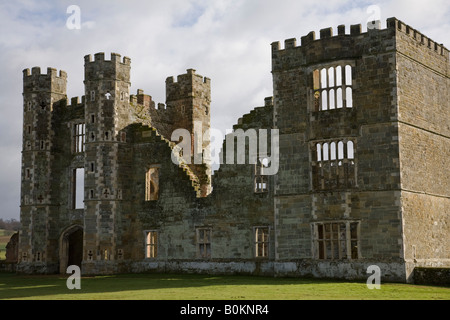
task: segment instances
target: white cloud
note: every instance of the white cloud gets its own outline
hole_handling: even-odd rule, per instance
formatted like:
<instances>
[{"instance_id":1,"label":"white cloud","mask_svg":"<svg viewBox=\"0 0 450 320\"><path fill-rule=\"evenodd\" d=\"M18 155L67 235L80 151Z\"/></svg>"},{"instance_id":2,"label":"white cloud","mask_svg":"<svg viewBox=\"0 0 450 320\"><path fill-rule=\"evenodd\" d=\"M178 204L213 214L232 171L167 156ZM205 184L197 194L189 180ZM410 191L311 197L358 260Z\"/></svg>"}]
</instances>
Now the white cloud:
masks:
<instances>
[{"instance_id":1,"label":"white cloud","mask_svg":"<svg viewBox=\"0 0 450 320\"><path fill-rule=\"evenodd\" d=\"M39 65L44 72L49 66L68 71L68 97L83 95L84 55L103 51L108 58L110 52L117 52L132 59L132 90L143 89L157 102L165 102L165 78L183 73L189 68L195 68L199 74L212 78L212 126L223 131L233 125L239 117L264 103L264 97L272 95L271 60L270 44L274 41L283 43L285 39L295 37L299 39L313 29L317 35L321 28L331 27L335 30L338 25L363 24L363 30L370 15L366 9L371 5L379 5L383 27L387 18L395 16L440 43L447 41L450 26L448 20L450 6L446 0L417 1L396 0L362 1L318 0L314 1L282 0L208 0L124 1L53 1L19 0L0 3L0 60L2 64L2 76L0 80L0 131L1 151L0 162L1 190L10 190L0 194L3 209L0 213L2 218L18 217L19 207L20 160L22 125L22 69ZM66 27L67 9L72 4L79 5L81 13L81 30L70 30Z\"/></svg>"}]
</instances>

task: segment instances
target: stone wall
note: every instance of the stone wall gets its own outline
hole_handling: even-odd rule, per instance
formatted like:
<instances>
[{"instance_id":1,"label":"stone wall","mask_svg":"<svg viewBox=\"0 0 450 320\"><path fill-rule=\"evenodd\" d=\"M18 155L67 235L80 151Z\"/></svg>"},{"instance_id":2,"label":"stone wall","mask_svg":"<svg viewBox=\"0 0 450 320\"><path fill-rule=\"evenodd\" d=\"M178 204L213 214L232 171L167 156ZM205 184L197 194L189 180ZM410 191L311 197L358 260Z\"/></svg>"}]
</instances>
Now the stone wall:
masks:
<instances>
[{"instance_id":1,"label":"stone wall","mask_svg":"<svg viewBox=\"0 0 450 320\"><path fill-rule=\"evenodd\" d=\"M413 270L415 275L417 267L450 267L450 225L449 221L450 211L450 180L445 171L450 165L450 117L449 100L450 74L449 51L400 21L396 21L396 43L397 79L400 156L401 180L402 193L401 197L404 239L404 257L407 263L407 273L411 279Z\"/></svg>"}]
</instances>

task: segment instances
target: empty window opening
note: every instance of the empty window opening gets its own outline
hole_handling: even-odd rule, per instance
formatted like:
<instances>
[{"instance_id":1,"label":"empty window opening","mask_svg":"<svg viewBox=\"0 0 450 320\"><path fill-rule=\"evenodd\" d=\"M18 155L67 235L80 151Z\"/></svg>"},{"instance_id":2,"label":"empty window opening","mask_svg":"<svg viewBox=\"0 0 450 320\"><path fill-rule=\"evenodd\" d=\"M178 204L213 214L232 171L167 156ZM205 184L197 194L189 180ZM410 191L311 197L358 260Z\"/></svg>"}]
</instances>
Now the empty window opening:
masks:
<instances>
[{"instance_id":1,"label":"empty window opening","mask_svg":"<svg viewBox=\"0 0 450 320\"><path fill-rule=\"evenodd\" d=\"M352 92L352 67L349 65L342 66L340 65L335 67L323 68L319 70L317 69L313 71L313 88L314 110L316 111L335 110L333 109L351 108L353 107Z\"/></svg>"},{"instance_id":2,"label":"empty window opening","mask_svg":"<svg viewBox=\"0 0 450 320\"><path fill-rule=\"evenodd\" d=\"M73 170L73 188L72 197L73 209L83 209L84 207L84 168L78 168Z\"/></svg>"},{"instance_id":3,"label":"empty window opening","mask_svg":"<svg viewBox=\"0 0 450 320\"><path fill-rule=\"evenodd\" d=\"M354 159L354 146L352 141L348 141L347 144L347 158L350 159Z\"/></svg>"},{"instance_id":4,"label":"empty window opening","mask_svg":"<svg viewBox=\"0 0 450 320\"><path fill-rule=\"evenodd\" d=\"M45 149L45 142L46 141L42 140L40 142L40 149L43 150Z\"/></svg>"},{"instance_id":5,"label":"empty window opening","mask_svg":"<svg viewBox=\"0 0 450 320\"><path fill-rule=\"evenodd\" d=\"M330 160L336 160L336 144L335 142L331 142L330 147Z\"/></svg>"},{"instance_id":6,"label":"empty window opening","mask_svg":"<svg viewBox=\"0 0 450 320\"><path fill-rule=\"evenodd\" d=\"M269 228L267 227L255 227L254 229L255 243L255 257L268 257L269 243Z\"/></svg>"},{"instance_id":7,"label":"empty window opening","mask_svg":"<svg viewBox=\"0 0 450 320\"><path fill-rule=\"evenodd\" d=\"M209 228L197 228L197 247L198 257L203 258L211 258L211 229Z\"/></svg>"},{"instance_id":8,"label":"empty window opening","mask_svg":"<svg viewBox=\"0 0 450 320\"><path fill-rule=\"evenodd\" d=\"M339 141L338 144L338 159L340 160L344 159L344 143L341 141Z\"/></svg>"},{"instance_id":9,"label":"empty window opening","mask_svg":"<svg viewBox=\"0 0 450 320\"><path fill-rule=\"evenodd\" d=\"M105 140L109 140L109 133L107 130L104 135L105 135Z\"/></svg>"},{"instance_id":10,"label":"empty window opening","mask_svg":"<svg viewBox=\"0 0 450 320\"><path fill-rule=\"evenodd\" d=\"M159 196L159 168L153 167L146 172L145 199L145 201L149 201L158 200Z\"/></svg>"},{"instance_id":11,"label":"empty window opening","mask_svg":"<svg viewBox=\"0 0 450 320\"><path fill-rule=\"evenodd\" d=\"M74 152L76 153L80 153L84 152L85 144L85 125L84 123L74 124L74 129L73 136L74 140L73 142L74 148Z\"/></svg>"},{"instance_id":12,"label":"empty window opening","mask_svg":"<svg viewBox=\"0 0 450 320\"><path fill-rule=\"evenodd\" d=\"M350 65L346 65L345 68L345 83L347 86L351 86L352 84L352 69Z\"/></svg>"},{"instance_id":13,"label":"empty window opening","mask_svg":"<svg viewBox=\"0 0 450 320\"><path fill-rule=\"evenodd\" d=\"M93 114L91 114L91 123L94 124L95 122L95 115Z\"/></svg>"},{"instance_id":14,"label":"empty window opening","mask_svg":"<svg viewBox=\"0 0 450 320\"><path fill-rule=\"evenodd\" d=\"M255 165L255 178L254 180L255 184L254 189L255 193L263 193L268 191L268 176L266 176L264 171L266 167L267 169L269 165L269 162L267 158L261 158L263 159L258 159L257 163Z\"/></svg>"},{"instance_id":15,"label":"empty window opening","mask_svg":"<svg viewBox=\"0 0 450 320\"><path fill-rule=\"evenodd\" d=\"M95 101L95 91L91 91L90 94L90 100L91 102Z\"/></svg>"},{"instance_id":16,"label":"empty window opening","mask_svg":"<svg viewBox=\"0 0 450 320\"><path fill-rule=\"evenodd\" d=\"M157 248L158 242L158 235L157 231L147 231L146 234L146 240L145 257L148 258L156 258L158 252Z\"/></svg>"},{"instance_id":17,"label":"empty window opening","mask_svg":"<svg viewBox=\"0 0 450 320\"><path fill-rule=\"evenodd\" d=\"M336 70L336 86L342 86L342 68L341 66L337 66L335 70Z\"/></svg>"},{"instance_id":18,"label":"empty window opening","mask_svg":"<svg viewBox=\"0 0 450 320\"><path fill-rule=\"evenodd\" d=\"M350 259L359 259L358 244L358 233L359 222L337 222L317 223L312 225L314 238L313 243L315 255L317 259L331 260Z\"/></svg>"},{"instance_id":19,"label":"empty window opening","mask_svg":"<svg viewBox=\"0 0 450 320\"><path fill-rule=\"evenodd\" d=\"M311 153L312 157L312 184L314 190L328 190L338 188L351 188L356 186L355 152L354 141L328 141L313 144L313 149Z\"/></svg>"}]
</instances>

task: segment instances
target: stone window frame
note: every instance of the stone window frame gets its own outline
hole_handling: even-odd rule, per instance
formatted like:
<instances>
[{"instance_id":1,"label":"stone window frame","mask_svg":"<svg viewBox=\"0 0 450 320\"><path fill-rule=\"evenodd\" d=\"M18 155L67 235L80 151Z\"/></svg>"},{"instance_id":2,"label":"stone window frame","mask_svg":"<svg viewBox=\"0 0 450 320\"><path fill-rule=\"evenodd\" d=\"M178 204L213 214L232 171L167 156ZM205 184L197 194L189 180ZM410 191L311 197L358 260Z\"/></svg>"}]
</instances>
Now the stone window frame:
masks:
<instances>
[{"instance_id":1,"label":"stone window frame","mask_svg":"<svg viewBox=\"0 0 450 320\"><path fill-rule=\"evenodd\" d=\"M211 259L212 235L212 227L208 226L199 226L201 227L196 227L196 236L197 258L206 259Z\"/></svg>"},{"instance_id":2,"label":"stone window frame","mask_svg":"<svg viewBox=\"0 0 450 320\"><path fill-rule=\"evenodd\" d=\"M270 246L270 227L266 225L261 225L259 226L254 226L253 228L254 254L254 258L261 259L267 259L269 258Z\"/></svg>"},{"instance_id":3,"label":"stone window frame","mask_svg":"<svg viewBox=\"0 0 450 320\"><path fill-rule=\"evenodd\" d=\"M86 126L84 121L77 121L72 123L72 150L74 154L84 153L85 151L86 135Z\"/></svg>"},{"instance_id":4,"label":"stone window frame","mask_svg":"<svg viewBox=\"0 0 450 320\"><path fill-rule=\"evenodd\" d=\"M315 65L309 68L310 82L310 89L309 110L313 112L324 112L336 110L350 110L356 107L353 102L355 79L354 80L355 60L341 60L330 63L324 63ZM326 99L326 107L324 107L324 99ZM347 67L351 68L349 73ZM347 82L349 74L351 77ZM348 99L348 95L350 95L351 99Z\"/></svg>"},{"instance_id":5,"label":"stone window frame","mask_svg":"<svg viewBox=\"0 0 450 320\"><path fill-rule=\"evenodd\" d=\"M144 253L145 259L156 259L158 256L159 233L159 230L154 229L150 229L148 230L144 230Z\"/></svg>"},{"instance_id":6,"label":"stone window frame","mask_svg":"<svg viewBox=\"0 0 450 320\"><path fill-rule=\"evenodd\" d=\"M88 201L89 197L87 198L85 194L84 189L86 181L86 168L83 166L75 166L69 168L70 172L70 183L69 208L72 210L84 210L84 204L81 208L81 206L77 207L77 191L79 182L77 180L77 172L78 170L82 170L84 178L83 182L83 186L82 190L83 204L87 199Z\"/></svg>"},{"instance_id":7,"label":"stone window frame","mask_svg":"<svg viewBox=\"0 0 450 320\"><path fill-rule=\"evenodd\" d=\"M346 137L342 138L316 140L310 141L311 187L314 191L341 190L356 188L358 187L357 178L357 137ZM349 147L351 142L351 153ZM342 151L340 146L342 143Z\"/></svg>"},{"instance_id":8,"label":"stone window frame","mask_svg":"<svg viewBox=\"0 0 450 320\"><path fill-rule=\"evenodd\" d=\"M161 166L159 165L151 165L146 169L145 174L145 200L146 202L151 201L155 201L159 199L160 193L160 183L159 185L160 178L160 174ZM157 180L151 177L154 177L152 173L152 172L156 171L156 174Z\"/></svg>"},{"instance_id":9,"label":"stone window frame","mask_svg":"<svg viewBox=\"0 0 450 320\"><path fill-rule=\"evenodd\" d=\"M312 235L312 248L313 258L317 260L356 260L362 258L360 248L360 221L356 220L335 220L331 221L319 221L311 223Z\"/></svg>"},{"instance_id":10,"label":"stone window frame","mask_svg":"<svg viewBox=\"0 0 450 320\"><path fill-rule=\"evenodd\" d=\"M268 163L266 164L265 165L264 160L268 160L268 158L259 158L255 164L254 177L254 193L267 193L269 188L269 178L268 176L264 174L264 168L268 168Z\"/></svg>"}]
</instances>

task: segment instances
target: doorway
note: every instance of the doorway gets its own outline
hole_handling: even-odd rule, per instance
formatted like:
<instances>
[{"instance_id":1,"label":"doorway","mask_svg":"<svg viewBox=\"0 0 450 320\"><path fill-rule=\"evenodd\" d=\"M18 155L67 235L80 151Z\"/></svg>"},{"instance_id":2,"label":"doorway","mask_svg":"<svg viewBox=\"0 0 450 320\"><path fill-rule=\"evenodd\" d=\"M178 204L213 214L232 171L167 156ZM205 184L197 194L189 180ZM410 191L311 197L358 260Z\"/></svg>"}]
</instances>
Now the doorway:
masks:
<instances>
[{"instance_id":1,"label":"doorway","mask_svg":"<svg viewBox=\"0 0 450 320\"><path fill-rule=\"evenodd\" d=\"M73 265L77 265L81 268L83 257L83 227L76 225L68 228L62 233L60 240L60 273L65 274L68 266Z\"/></svg>"}]
</instances>

